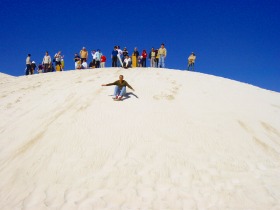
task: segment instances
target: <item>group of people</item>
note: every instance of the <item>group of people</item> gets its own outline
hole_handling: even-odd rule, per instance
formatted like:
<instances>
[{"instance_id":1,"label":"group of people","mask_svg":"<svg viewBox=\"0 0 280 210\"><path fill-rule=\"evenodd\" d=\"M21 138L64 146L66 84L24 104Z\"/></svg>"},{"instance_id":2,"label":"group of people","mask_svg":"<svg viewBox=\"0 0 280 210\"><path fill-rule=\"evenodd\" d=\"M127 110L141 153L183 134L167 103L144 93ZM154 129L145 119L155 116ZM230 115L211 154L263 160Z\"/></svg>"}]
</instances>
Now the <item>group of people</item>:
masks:
<instances>
[{"instance_id":1,"label":"group of people","mask_svg":"<svg viewBox=\"0 0 280 210\"><path fill-rule=\"evenodd\" d=\"M89 64L89 67L87 63L87 62L89 54L85 47L83 47L79 54L77 53L75 53L74 58L75 65L75 69L79 69L98 68L105 68L106 58L106 56L102 54L101 50L100 49L94 50L91 51L92 60Z\"/></svg>"},{"instance_id":2,"label":"group of people","mask_svg":"<svg viewBox=\"0 0 280 210\"><path fill-rule=\"evenodd\" d=\"M42 63L38 65L38 73L45 73L55 71L63 71L64 69L64 56L62 55L60 50L59 52L55 54L53 59L52 61L51 57L48 52L46 52L44 57L43 58ZM26 75L30 75L34 74L37 66L34 60L31 63L31 54L28 54L27 58L26 59L26 66L25 73ZM53 64L54 62L54 66Z\"/></svg>"},{"instance_id":3,"label":"group of people","mask_svg":"<svg viewBox=\"0 0 280 210\"><path fill-rule=\"evenodd\" d=\"M147 67L147 57L150 61L150 67L166 68L165 67L165 60L167 55L167 51L163 43L162 43L160 48L158 49L152 48L148 55L148 52L144 49L141 54L139 52L136 46L133 51L131 56L129 56L129 53L126 47L122 50L121 50L120 46L115 46L111 54L112 63L112 67L122 67L126 68L135 67Z\"/></svg>"},{"instance_id":4,"label":"group of people","mask_svg":"<svg viewBox=\"0 0 280 210\"><path fill-rule=\"evenodd\" d=\"M145 49L140 54L136 46L130 57L128 50L125 46L123 50L121 50L120 46L115 46L111 54L112 63L112 67L121 67L125 68L138 67L147 67L147 59L151 60L150 61L150 67L159 68L165 68L165 63L167 51L163 42L159 49L151 48L149 55ZM102 53L100 49L92 50L91 53L92 59L89 64L87 63L89 55L87 50L84 46L79 53L75 53L74 58L75 65L75 69L101 68L105 68L106 56ZM53 61L51 57L48 52L46 52L42 62L38 67L38 73L45 73L55 71L64 71L64 57L61 53L61 50L54 55ZM26 70L25 74L27 75L35 73L36 65L35 61L31 61L31 54L28 54L26 61ZM194 66L196 58L196 54L192 52L188 59L187 70L191 70L194 71Z\"/></svg>"}]
</instances>

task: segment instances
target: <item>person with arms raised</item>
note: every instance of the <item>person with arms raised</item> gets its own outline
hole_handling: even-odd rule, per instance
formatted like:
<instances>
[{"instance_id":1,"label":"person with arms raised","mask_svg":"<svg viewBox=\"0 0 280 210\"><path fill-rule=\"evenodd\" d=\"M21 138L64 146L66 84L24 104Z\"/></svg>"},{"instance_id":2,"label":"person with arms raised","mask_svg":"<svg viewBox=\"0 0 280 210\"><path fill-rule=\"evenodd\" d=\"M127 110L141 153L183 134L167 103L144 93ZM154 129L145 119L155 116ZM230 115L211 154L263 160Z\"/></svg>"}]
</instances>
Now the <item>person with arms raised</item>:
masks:
<instances>
[{"instance_id":1,"label":"person with arms raised","mask_svg":"<svg viewBox=\"0 0 280 210\"><path fill-rule=\"evenodd\" d=\"M124 78L123 75L120 75L119 78L119 80L115 81L116 82L106 84L102 84L102 86L110 86L115 85L114 94L114 95L113 99L116 100L120 101L126 93L126 86L133 90L134 92L134 89L122 78Z\"/></svg>"}]
</instances>

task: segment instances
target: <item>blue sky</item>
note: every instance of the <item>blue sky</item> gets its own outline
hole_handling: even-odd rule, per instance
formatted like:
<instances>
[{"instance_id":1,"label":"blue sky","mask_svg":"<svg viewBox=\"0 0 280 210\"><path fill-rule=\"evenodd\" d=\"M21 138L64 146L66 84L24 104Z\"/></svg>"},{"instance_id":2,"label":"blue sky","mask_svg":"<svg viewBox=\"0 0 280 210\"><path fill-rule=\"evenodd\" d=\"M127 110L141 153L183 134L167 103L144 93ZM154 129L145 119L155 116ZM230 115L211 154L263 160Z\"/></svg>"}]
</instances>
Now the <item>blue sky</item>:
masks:
<instances>
[{"instance_id":1,"label":"blue sky","mask_svg":"<svg viewBox=\"0 0 280 210\"><path fill-rule=\"evenodd\" d=\"M150 51L151 47L160 47L161 42L165 43L168 53L166 61L166 68L186 70L187 58L191 52L195 52L197 56L196 65L196 70L203 73L215 75L255 85L263 88L280 92L280 0L274 0L263 1L257 0L199 0L193 1L183 0L141 1L135 0L71 1L61 0L35 1L27 0L23 1L7 0L2 0L0 10L1 22L0 45L1 63L0 72L16 76L24 74L26 55L31 52L32 58L37 63L41 62L46 50L53 56L60 49L65 57L65 68L69 70L74 68L73 57L75 52L79 52L84 45L89 50L100 48L108 58L106 66L111 64L110 55L114 45L128 48L130 54L135 46L141 51L145 49Z\"/></svg>"}]
</instances>

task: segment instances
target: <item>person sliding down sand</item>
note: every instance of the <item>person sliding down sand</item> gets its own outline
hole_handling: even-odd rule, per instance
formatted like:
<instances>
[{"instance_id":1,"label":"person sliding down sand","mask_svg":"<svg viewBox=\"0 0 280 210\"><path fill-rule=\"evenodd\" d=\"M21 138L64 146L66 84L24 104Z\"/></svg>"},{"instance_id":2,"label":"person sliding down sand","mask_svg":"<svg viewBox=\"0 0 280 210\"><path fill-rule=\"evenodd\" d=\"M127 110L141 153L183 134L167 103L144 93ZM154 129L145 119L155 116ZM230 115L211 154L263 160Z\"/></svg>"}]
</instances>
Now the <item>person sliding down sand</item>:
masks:
<instances>
[{"instance_id":1,"label":"person sliding down sand","mask_svg":"<svg viewBox=\"0 0 280 210\"><path fill-rule=\"evenodd\" d=\"M124 80L123 79L123 75L120 75L119 78L119 80L115 81L116 82L106 84L102 84L102 86L108 86L115 85L114 95L113 99L116 100L120 101L126 93L126 86L133 90L134 92L135 90Z\"/></svg>"}]
</instances>

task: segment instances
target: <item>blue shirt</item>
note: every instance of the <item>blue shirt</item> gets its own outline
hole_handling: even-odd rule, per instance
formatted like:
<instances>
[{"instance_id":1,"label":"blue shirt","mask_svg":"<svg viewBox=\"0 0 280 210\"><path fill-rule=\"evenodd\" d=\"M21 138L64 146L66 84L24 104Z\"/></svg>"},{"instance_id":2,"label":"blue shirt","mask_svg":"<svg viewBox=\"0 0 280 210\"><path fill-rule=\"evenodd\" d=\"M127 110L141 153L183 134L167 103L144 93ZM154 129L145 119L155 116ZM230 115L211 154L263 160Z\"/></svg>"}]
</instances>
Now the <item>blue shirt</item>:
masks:
<instances>
[{"instance_id":1,"label":"blue shirt","mask_svg":"<svg viewBox=\"0 0 280 210\"><path fill-rule=\"evenodd\" d=\"M113 50L112 52L112 56L115 57L117 57L118 53L118 51L117 50Z\"/></svg>"}]
</instances>

